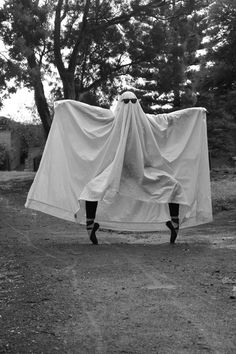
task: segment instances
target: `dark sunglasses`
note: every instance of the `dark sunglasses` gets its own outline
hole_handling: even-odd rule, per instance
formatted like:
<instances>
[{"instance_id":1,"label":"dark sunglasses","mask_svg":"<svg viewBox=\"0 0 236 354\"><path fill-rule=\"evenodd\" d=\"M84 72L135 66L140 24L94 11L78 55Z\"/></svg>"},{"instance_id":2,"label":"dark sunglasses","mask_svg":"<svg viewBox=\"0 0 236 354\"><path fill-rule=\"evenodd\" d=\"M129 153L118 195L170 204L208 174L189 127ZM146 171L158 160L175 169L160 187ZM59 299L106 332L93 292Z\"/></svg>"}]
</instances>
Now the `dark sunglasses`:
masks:
<instances>
[{"instance_id":1,"label":"dark sunglasses","mask_svg":"<svg viewBox=\"0 0 236 354\"><path fill-rule=\"evenodd\" d=\"M137 102L137 98L133 98L131 99L123 99L122 101L126 104L130 103L129 102L130 100L133 104Z\"/></svg>"}]
</instances>

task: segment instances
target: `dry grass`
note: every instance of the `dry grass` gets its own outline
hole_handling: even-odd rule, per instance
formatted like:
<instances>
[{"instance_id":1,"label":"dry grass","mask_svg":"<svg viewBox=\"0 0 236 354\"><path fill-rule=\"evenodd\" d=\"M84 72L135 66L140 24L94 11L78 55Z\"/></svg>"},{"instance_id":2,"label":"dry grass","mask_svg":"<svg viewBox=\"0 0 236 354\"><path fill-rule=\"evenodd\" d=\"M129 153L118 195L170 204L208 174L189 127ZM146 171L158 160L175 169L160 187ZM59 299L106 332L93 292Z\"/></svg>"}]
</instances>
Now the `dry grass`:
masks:
<instances>
[{"instance_id":1,"label":"dry grass","mask_svg":"<svg viewBox=\"0 0 236 354\"><path fill-rule=\"evenodd\" d=\"M213 212L215 213L219 212L223 210L231 210L236 209L236 168L225 168L215 169L211 171L211 182L212 196ZM24 191L28 190L32 182L35 173L24 173L16 171L6 172L1 171L0 176L0 189L1 193L6 192L10 190L15 191Z\"/></svg>"},{"instance_id":2,"label":"dry grass","mask_svg":"<svg viewBox=\"0 0 236 354\"><path fill-rule=\"evenodd\" d=\"M224 210L229 210L236 209L236 173L235 169L230 170L232 171L226 170L213 171L212 181L211 183L212 195L213 211L218 212Z\"/></svg>"}]
</instances>

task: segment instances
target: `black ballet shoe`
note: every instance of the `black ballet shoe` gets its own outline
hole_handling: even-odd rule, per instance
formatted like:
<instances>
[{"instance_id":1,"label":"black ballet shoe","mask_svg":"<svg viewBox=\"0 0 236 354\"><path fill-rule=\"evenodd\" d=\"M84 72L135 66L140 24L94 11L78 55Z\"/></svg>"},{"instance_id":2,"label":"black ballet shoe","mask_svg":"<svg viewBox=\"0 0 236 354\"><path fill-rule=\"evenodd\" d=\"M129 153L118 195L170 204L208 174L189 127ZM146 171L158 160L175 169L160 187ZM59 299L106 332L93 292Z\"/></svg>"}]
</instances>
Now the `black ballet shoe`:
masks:
<instances>
[{"instance_id":1,"label":"black ballet shoe","mask_svg":"<svg viewBox=\"0 0 236 354\"><path fill-rule=\"evenodd\" d=\"M90 235L90 241L95 245L99 244L98 243L97 237L96 236L96 232L99 228L100 225L98 223L94 223L94 225Z\"/></svg>"},{"instance_id":2,"label":"black ballet shoe","mask_svg":"<svg viewBox=\"0 0 236 354\"><path fill-rule=\"evenodd\" d=\"M178 234L179 229L179 225L175 227L174 226L172 222L171 221L168 221L167 220L166 225L170 230L171 231L170 242L172 244L174 244Z\"/></svg>"}]
</instances>

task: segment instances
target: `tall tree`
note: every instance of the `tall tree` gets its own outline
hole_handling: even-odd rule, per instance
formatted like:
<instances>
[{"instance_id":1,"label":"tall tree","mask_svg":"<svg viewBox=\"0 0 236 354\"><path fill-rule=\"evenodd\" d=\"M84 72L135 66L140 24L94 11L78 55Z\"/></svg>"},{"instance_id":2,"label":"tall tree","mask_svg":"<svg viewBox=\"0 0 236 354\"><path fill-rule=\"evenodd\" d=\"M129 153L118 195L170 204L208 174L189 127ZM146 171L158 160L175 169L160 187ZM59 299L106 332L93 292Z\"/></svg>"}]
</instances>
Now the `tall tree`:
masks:
<instances>
[{"instance_id":1,"label":"tall tree","mask_svg":"<svg viewBox=\"0 0 236 354\"><path fill-rule=\"evenodd\" d=\"M47 4L39 5L39 1L21 0L16 2L13 0L7 0L1 10L1 16L3 20L1 24L1 35L4 42L8 49L9 55L8 63L18 67L18 72L15 76L18 83L24 80L24 84L29 87L34 89L35 101L46 135L48 134L51 122L51 115L45 95L42 79L42 71L48 65L43 61L45 53L48 49L48 21L48 14L49 8Z\"/></svg>"},{"instance_id":2,"label":"tall tree","mask_svg":"<svg viewBox=\"0 0 236 354\"><path fill-rule=\"evenodd\" d=\"M67 1L60 0L57 2L54 26L54 48L55 62L59 72L63 84L64 94L66 98L78 98L81 93L100 87L104 90L103 83L109 86L109 82L113 82L114 77L122 73L134 63L127 57L127 51L131 38L127 38L125 27L134 19L139 20L151 16L162 5L163 1L150 0L145 3L140 1L130 1L124 2L120 0L112 1L91 1L91 0L71 2L69 6Z\"/></svg>"},{"instance_id":3,"label":"tall tree","mask_svg":"<svg viewBox=\"0 0 236 354\"><path fill-rule=\"evenodd\" d=\"M235 141L236 125L235 113L236 107L236 11L236 0L215 0L210 6L208 12L208 16L206 17L207 29L205 33L207 40L205 45L207 53L202 59L198 89L200 93L200 103L206 107L210 113L208 119L209 141L211 150L215 156L236 154L236 145Z\"/></svg>"},{"instance_id":4,"label":"tall tree","mask_svg":"<svg viewBox=\"0 0 236 354\"><path fill-rule=\"evenodd\" d=\"M190 66L198 64L197 50L201 48L201 43L203 35L202 32L205 25L202 21L203 16L202 11L207 5L208 1L186 1L171 0L162 7L159 16L153 24L151 33L152 39L150 46L150 52L152 49L152 55L149 61L149 55L139 68L139 73L136 68L135 74L143 78L143 84L139 86L144 95L143 102L146 109L156 103L163 105L167 102L176 108L182 106L181 95L187 83L192 83L194 87L194 76Z\"/></svg>"},{"instance_id":5,"label":"tall tree","mask_svg":"<svg viewBox=\"0 0 236 354\"><path fill-rule=\"evenodd\" d=\"M43 80L57 68L62 84L62 93L59 86L57 91L63 98L79 99L81 94L92 89L106 91L107 86L111 88L115 78L132 64L127 57L127 45L126 41L128 37L124 38L122 29L134 18L144 19L150 16L165 2L161 0L132 0L125 2L118 0L109 1L105 0L49 0L45 1L21 0L17 1L7 0L0 14L5 18L1 25L1 35L9 50L10 59L18 63L19 67L25 75L25 84L33 88L35 93L35 102L46 133L48 133L51 122L50 109L44 91ZM54 22L50 21L53 17Z\"/></svg>"}]
</instances>

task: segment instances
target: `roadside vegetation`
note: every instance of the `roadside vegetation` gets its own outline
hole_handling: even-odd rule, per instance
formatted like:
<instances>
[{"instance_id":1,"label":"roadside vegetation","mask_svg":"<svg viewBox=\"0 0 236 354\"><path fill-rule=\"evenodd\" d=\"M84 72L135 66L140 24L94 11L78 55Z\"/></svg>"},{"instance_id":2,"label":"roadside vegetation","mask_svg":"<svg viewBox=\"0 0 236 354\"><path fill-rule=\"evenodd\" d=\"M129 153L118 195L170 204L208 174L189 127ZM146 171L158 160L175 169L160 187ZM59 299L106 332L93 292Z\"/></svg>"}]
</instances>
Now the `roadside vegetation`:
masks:
<instances>
[{"instance_id":1,"label":"roadside vegetation","mask_svg":"<svg viewBox=\"0 0 236 354\"><path fill-rule=\"evenodd\" d=\"M236 168L222 167L224 168L213 169L211 172L212 202L213 210L213 214L216 214L222 211L236 210ZM12 194L16 193L20 195L22 201L26 196L34 177L34 172L23 172L15 171L7 172L1 171L0 180L0 190L1 194L7 194L10 192Z\"/></svg>"},{"instance_id":2,"label":"roadside vegetation","mask_svg":"<svg viewBox=\"0 0 236 354\"><path fill-rule=\"evenodd\" d=\"M213 169L211 173L212 200L213 208L213 212L216 213L221 211L234 210L236 209L236 168L223 167L223 168Z\"/></svg>"},{"instance_id":3,"label":"roadside vegetation","mask_svg":"<svg viewBox=\"0 0 236 354\"><path fill-rule=\"evenodd\" d=\"M208 129L209 147L213 159L223 157L226 163L236 155L235 135L236 131L236 12L236 0L165 0L133 0L121 1L61 0L23 1L5 0L0 9L0 39L5 47L0 53L0 104L8 94L14 93L21 86L27 87L35 92L35 106L46 136L49 132L53 116L53 102L58 99L72 99L85 101L107 107L121 91L128 88L134 90L146 112L160 113L193 106L204 106L208 111ZM50 93L45 91L46 83Z\"/></svg>"}]
</instances>

